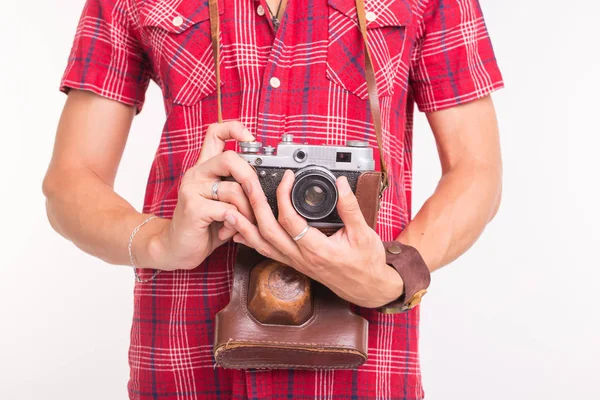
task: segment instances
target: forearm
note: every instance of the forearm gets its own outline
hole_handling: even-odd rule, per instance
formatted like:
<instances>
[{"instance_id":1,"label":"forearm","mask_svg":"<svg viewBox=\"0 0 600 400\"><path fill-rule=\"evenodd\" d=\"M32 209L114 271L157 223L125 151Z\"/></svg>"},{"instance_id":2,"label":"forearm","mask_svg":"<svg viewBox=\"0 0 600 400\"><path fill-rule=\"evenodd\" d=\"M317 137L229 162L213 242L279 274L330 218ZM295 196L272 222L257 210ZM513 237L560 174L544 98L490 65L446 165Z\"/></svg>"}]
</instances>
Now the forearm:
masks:
<instances>
[{"instance_id":1,"label":"forearm","mask_svg":"<svg viewBox=\"0 0 600 400\"><path fill-rule=\"evenodd\" d=\"M60 234L72 242L82 250L111 264L129 265L128 243L129 237L133 229L149 216L138 212L126 201L114 192L113 188L102 180L92 171L83 167L51 171L45 179L43 189L47 198L46 203L47 214L52 227ZM144 242L145 237L154 233L161 227L162 221L153 221L136 235L136 243Z\"/></svg>"},{"instance_id":2,"label":"forearm","mask_svg":"<svg viewBox=\"0 0 600 400\"><path fill-rule=\"evenodd\" d=\"M456 259L472 246L483 231L488 222L493 218L500 204L501 192L501 169L497 164L473 163L459 164L445 173L440 181L435 193L427 200L421 209L396 240L417 248L431 271L438 269Z\"/></svg>"},{"instance_id":3,"label":"forearm","mask_svg":"<svg viewBox=\"0 0 600 400\"><path fill-rule=\"evenodd\" d=\"M113 190L114 181L135 111L133 107L116 102L86 91L71 90L61 116L57 132L53 154L43 183L48 219L56 231L86 252L113 264L129 264L128 239L133 229L147 217L139 213ZM161 222L153 221L136 235L135 245L142 245L144 236L150 234ZM134 255L144 257L143 246Z\"/></svg>"}]
</instances>

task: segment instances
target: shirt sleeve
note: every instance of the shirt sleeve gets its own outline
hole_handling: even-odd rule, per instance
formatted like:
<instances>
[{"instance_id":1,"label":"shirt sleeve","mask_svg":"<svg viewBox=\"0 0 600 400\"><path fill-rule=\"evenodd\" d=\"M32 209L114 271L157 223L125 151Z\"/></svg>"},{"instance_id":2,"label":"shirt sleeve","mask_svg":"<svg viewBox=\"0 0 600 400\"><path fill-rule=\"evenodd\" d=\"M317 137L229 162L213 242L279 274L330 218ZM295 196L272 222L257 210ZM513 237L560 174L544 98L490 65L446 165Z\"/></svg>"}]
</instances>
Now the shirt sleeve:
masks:
<instances>
[{"instance_id":1,"label":"shirt sleeve","mask_svg":"<svg viewBox=\"0 0 600 400\"><path fill-rule=\"evenodd\" d=\"M478 0L429 0L417 29L417 41L412 55L411 66L411 85L416 103L421 111L426 112L439 110L457 105L483 97L494 91L503 87L503 80L497 64L480 5Z\"/></svg>"},{"instance_id":2,"label":"shirt sleeve","mask_svg":"<svg viewBox=\"0 0 600 400\"><path fill-rule=\"evenodd\" d=\"M126 0L87 0L80 19L66 69L61 82L60 90L66 93L72 88L91 91L99 95L128 105L135 106L138 113L142 109L151 74L146 57L133 31L127 9Z\"/></svg>"}]
</instances>

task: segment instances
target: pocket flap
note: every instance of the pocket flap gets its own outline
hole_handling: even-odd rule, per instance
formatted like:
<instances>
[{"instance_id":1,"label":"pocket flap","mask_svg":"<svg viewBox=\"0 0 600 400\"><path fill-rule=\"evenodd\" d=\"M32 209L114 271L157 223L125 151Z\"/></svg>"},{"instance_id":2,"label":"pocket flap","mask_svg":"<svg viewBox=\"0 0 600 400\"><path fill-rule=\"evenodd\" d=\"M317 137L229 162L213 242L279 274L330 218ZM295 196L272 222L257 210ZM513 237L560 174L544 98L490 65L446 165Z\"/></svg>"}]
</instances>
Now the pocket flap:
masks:
<instances>
[{"instance_id":1,"label":"pocket flap","mask_svg":"<svg viewBox=\"0 0 600 400\"><path fill-rule=\"evenodd\" d=\"M376 28L386 26L405 26L411 24L413 15L410 4L402 0L391 0L387 1L375 0L365 0L365 11L367 15L367 28ZM358 23L355 0L328 0L328 5L354 20Z\"/></svg>"},{"instance_id":2,"label":"pocket flap","mask_svg":"<svg viewBox=\"0 0 600 400\"><path fill-rule=\"evenodd\" d=\"M142 16L141 21L143 26L157 27L173 33L179 34L199 22L210 19L209 6L209 0L185 0L181 1L171 0L153 0L144 3L140 11ZM224 11L224 0L218 0L220 16Z\"/></svg>"}]
</instances>

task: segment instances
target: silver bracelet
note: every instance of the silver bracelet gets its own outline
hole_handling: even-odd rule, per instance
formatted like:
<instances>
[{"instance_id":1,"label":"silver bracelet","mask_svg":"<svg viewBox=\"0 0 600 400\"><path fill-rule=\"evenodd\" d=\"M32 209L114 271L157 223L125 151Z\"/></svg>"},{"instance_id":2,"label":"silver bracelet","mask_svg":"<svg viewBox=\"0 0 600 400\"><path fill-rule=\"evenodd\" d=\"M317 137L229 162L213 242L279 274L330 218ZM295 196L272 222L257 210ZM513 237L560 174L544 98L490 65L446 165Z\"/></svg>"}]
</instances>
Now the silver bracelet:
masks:
<instances>
[{"instance_id":1,"label":"silver bracelet","mask_svg":"<svg viewBox=\"0 0 600 400\"><path fill-rule=\"evenodd\" d=\"M132 232L129 238L128 249L131 267L133 268L135 278L137 282L142 283L146 283L152 281L161 271L157 269L154 273L149 279L143 280L140 277L137 272L137 268L134 261L134 257L132 249L132 243L135 236L142 227L149 222L158 216L152 215L137 226Z\"/></svg>"}]
</instances>

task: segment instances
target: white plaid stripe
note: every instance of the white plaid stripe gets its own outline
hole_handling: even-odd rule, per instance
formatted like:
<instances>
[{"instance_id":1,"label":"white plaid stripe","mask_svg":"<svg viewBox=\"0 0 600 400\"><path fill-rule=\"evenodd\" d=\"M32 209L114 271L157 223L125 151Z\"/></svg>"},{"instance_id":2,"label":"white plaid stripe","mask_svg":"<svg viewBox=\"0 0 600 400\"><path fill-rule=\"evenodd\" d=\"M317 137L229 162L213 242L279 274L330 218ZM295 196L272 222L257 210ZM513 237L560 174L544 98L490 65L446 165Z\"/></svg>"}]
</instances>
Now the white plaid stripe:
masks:
<instances>
[{"instance_id":1,"label":"white plaid stripe","mask_svg":"<svg viewBox=\"0 0 600 400\"><path fill-rule=\"evenodd\" d=\"M177 367L174 371L177 392L190 393L195 389L194 362L194 355L197 354L197 348L190 349L187 329L180 323L169 324L169 344L171 349L170 354L171 357L170 364ZM190 290L190 275L177 270L173 275L175 292L172 298L171 317L171 321L180 321L183 315L186 315L187 301ZM205 356L207 352L204 351L201 356Z\"/></svg>"},{"instance_id":2,"label":"white plaid stripe","mask_svg":"<svg viewBox=\"0 0 600 400\"><path fill-rule=\"evenodd\" d=\"M315 372L315 399L329 400L334 398L334 382L335 370L321 370Z\"/></svg>"}]
</instances>

